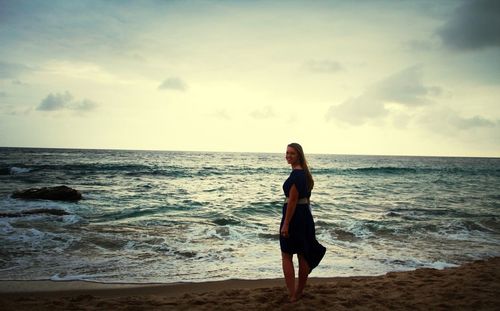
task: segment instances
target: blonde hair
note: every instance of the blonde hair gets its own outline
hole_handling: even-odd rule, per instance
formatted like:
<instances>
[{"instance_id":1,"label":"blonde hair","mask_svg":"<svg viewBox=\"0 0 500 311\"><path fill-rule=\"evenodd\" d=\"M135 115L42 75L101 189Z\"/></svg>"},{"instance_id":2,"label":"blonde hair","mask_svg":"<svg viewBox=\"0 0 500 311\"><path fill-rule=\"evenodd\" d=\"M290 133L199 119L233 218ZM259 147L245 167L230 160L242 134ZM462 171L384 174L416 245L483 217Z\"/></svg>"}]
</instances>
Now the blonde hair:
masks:
<instances>
[{"instance_id":1,"label":"blonde hair","mask_svg":"<svg viewBox=\"0 0 500 311\"><path fill-rule=\"evenodd\" d=\"M306 158L301 145L297 143L292 143L288 144L288 147L291 147L295 149L298 155L298 159L301 166L304 170L306 173L307 184L308 192L312 190L314 186L314 181L311 173L310 172Z\"/></svg>"}]
</instances>

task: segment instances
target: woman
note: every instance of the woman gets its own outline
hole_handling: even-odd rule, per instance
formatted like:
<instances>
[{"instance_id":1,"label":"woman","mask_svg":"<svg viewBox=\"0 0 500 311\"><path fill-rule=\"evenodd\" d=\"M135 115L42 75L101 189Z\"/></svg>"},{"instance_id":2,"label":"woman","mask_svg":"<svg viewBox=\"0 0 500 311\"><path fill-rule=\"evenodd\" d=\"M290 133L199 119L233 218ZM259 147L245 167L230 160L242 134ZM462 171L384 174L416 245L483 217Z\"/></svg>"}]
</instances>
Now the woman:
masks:
<instances>
[{"instance_id":1,"label":"woman","mask_svg":"<svg viewBox=\"0 0 500 311\"><path fill-rule=\"evenodd\" d=\"M283 188L286 198L283 208L283 214L280 227L280 246L282 254L282 267L291 302L293 302L301 298L302 293L307 281L308 275L319 263L327 250L316 240L314 223L309 204L309 200L314 183L313 179L307 164L302 147L296 143L292 143L287 146L286 159L292 168L292 172L284 184ZM299 262L299 279L297 287L295 287L295 273L293 263L293 254L297 254Z\"/></svg>"}]
</instances>

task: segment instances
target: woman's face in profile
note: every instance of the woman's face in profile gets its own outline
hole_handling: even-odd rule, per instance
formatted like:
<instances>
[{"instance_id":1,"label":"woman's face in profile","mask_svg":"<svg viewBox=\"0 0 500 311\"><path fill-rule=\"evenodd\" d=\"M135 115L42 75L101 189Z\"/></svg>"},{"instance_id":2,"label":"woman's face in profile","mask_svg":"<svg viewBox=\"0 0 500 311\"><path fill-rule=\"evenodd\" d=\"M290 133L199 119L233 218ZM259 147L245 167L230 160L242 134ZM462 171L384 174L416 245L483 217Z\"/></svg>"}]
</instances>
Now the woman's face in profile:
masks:
<instances>
[{"instance_id":1,"label":"woman's face in profile","mask_svg":"<svg viewBox=\"0 0 500 311\"><path fill-rule=\"evenodd\" d=\"M298 161L298 155L296 150L292 147L287 147L286 153L286 157L287 163L292 165L297 163Z\"/></svg>"}]
</instances>

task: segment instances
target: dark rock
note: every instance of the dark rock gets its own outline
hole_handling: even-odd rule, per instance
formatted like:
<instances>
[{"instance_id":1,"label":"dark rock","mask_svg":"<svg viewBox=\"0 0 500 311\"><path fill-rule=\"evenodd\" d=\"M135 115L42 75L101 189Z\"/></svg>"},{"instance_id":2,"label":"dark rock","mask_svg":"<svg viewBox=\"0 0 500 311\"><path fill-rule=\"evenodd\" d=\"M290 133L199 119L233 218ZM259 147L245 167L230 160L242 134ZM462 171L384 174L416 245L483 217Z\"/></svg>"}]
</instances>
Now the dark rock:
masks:
<instances>
[{"instance_id":1,"label":"dark rock","mask_svg":"<svg viewBox=\"0 0 500 311\"><path fill-rule=\"evenodd\" d=\"M57 186L55 187L32 188L25 190L16 191L12 194L12 198L31 199L57 200L64 201L77 201L83 198L80 192L74 189L70 188L66 186Z\"/></svg>"},{"instance_id":2,"label":"dark rock","mask_svg":"<svg viewBox=\"0 0 500 311\"><path fill-rule=\"evenodd\" d=\"M16 212L12 212L0 213L0 217L21 217L29 215L38 214L46 214L60 216L69 215L69 213L63 210L59 209L41 208L42 209L23 210L25 211Z\"/></svg>"}]
</instances>

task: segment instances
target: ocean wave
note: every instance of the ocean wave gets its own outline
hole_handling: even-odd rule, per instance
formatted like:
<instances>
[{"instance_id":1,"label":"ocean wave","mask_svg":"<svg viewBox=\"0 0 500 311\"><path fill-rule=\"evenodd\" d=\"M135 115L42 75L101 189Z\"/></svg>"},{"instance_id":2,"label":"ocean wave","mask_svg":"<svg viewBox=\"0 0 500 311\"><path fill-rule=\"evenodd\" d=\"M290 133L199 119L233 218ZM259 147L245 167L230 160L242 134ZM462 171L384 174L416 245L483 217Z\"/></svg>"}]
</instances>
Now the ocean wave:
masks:
<instances>
[{"instance_id":1,"label":"ocean wave","mask_svg":"<svg viewBox=\"0 0 500 311\"><path fill-rule=\"evenodd\" d=\"M460 219L455 219L451 221L443 224L437 228L437 232L447 237L451 237L454 239L466 240L471 238L472 235L483 235L485 234L489 236L498 234L499 225L498 221L492 220L482 220Z\"/></svg>"},{"instance_id":2,"label":"ocean wave","mask_svg":"<svg viewBox=\"0 0 500 311\"><path fill-rule=\"evenodd\" d=\"M414 168L406 167L394 167L389 166L385 167L366 167L351 169L350 170L354 172L365 173L372 173L391 174L414 173L418 173L418 169Z\"/></svg>"},{"instance_id":3,"label":"ocean wave","mask_svg":"<svg viewBox=\"0 0 500 311\"><path fill-rule=\"evenodd\" d=\"M264 199L264 202L252 202L238 209L235 213L242 217L255 216L259 215L264 216L278 216L281 214L281 210L283 205L283 201L272 201L266 202Z\"/></svg>"},{"instance_id":4,"label":"ocean wave","mask_svg":"<svg viewBox=\"0 0 500 311\"><path fill-rule=\"evenodd\" d=\"M469 168L465 167L457 168L442 167L444 168L434 167L408 167L386 166L368 166L370 167L348 168L326 168L312 169L313 176L314 175L378 175L376 174L385 175L421 174L440 173L453 175L454 174L477 175L485 175L500 176L500 169L490 168Z\"/></svg>"},{"instance_id":5,"label":"ocean wave","mask_svg":"<svg viewBox=\"0 0 500 311\"><path fill-rule=\"evenodd\" d=\"M222 218L217 218L212 221L214 224L222 226L229 225L237 225L241 224L241 221L237 219L230 217L220 217Z\"/></svg>"},{"instance_id":6,"label":"ocean wave","mask_svg":"<svg viewBox=\"0 0 500 311\"><path fill-rule=\"evenodd\" d=\"M71 215L65 215L62 217L64 224L68 225L72 225L82 223L86 223L86 222L83 218L78 215L74 214L69 214Z\"/></svg>"},{"instance_id":7,"label":"ocean wave","mask_svg":"<svg viewBox=\"0 0 500 311\"><path fill-rule=\"evenodd\" d=\"M358 237L353 233L352 232L340 229L336 229L331 232L332 238L336 239L335 240L351 242L356 242L362 239Z\"/></svg>"},{"instance_id":8,"label":"ocean wave","mask_svg":"<svg viewBox=\"0 0 500 311\"><path fill-rule=\"evenodd\" d=\"M33 165L31 169L39 171L61 172L73 175L78 175L83 174L87 175L98 174L112 174L130 176L140 176L144 175L159 176L164 176L183 177L186 172L186 169L173 166L159 167L157 165L137 164L130 164L110 163L106 164L94 163L73 163L69 164L47 164Z\"/></svg>"},{"instance_id":9,"label":"ocean wave","mask_svg":"<svg viewBox=\"0 0 500 311\"><path fill-rule=\"evenodd\" d=\"M21 167L15 167L15 166L10 168L10 172L12 175L19 174L27 173L31 171L33 169Z\"/></svg>"},{"instance_id":10,"label":"ocean wave","mask_svg":"<svg viewBox=\"0 0 500 311\"><path fill-rule=\"evenodd\" d=\"M32 168L31 168L13 166L11 167L0 167L0 175L15 175L28 173L32 171Z\"/></svg>"},{"instance_id":11,"label":"ocean wave","mask_svg":"<svg viewBox=\"0 0 500 311\"><path fill-rule=\"evenodd\" d=\"M101 215L98 219L104 222L111 221L115 221L124 220L142 217L151 216L159 213L163 213L166 211L165 207L161 206L160 207L150 208L140 208L130 209L123 211L119 211L108 213Z\"/></svg>"},{"instance_id":12,"label":"ocean wave","mask_svg":"<svg viewBox=\"0 0 500 311\"><path fill-rule=\"evenodd\" d=\"M9 222L5 220L0 220L0 234L5 234L3 235L11 234L15 232L15 230Z\"/></svg>"},{"instance_id":13,"label":"ocean wave","mask_svg":"<svg viewBox=\"0 0 500 311\"><path fill-rule=\"evenodd\" d=\"M10 175L23 174L34 171L43 172L56 172L71 175L98 175L102 174L111 175L120 175L137 177L146 176L161 176L177 178L186 178L214 176L254 175L267 174L285 174L289 171L282 168L254 167L239 167L231 165L212 167L195 167L172 165L144 164L116 163L60 163L62 164L54 163L32 163L27 167L14 166L10 167L0 167L0 175Z\"/></svg>"},{"instance_id":14,"label":"ocean wave","mask_svg":"<svg viewBox=\"0 0 500 311\"><path fill-rule=\"evenodd\" d=\"M91 281L96 278L101 276L103 275L97 274L92 274L94 275L89 274L75 275L67 275L66 273L62 272L51 276L48 280L55 281Z\"/></svg>"},{"instance_id":15,"label":"ocean wave","mask_svg":"<svg viewBox=\"0 0 500 311\"><path fill-rule=\"evenodd\" d=\"M321 175L337 175L368 174L402 174L406 173L413 174L423 172L423 169L419 169L407 167L395 167L387 166L385 167L370 167L348 168L330 168L312 169L312 172L315 176L316 174Z\"/></svg>"},{"instance_id":16,"label":"ocean wave","mask_svg":"<svg viewBox=\"0 0 500 311\"><path fill-rule=\"evenodd\" d=\"M30 165L30 167L15 167L0 168L0 175L10 175L23 174L35 171L44 171L65 173L70 175L95 174L105 174L131 176L135 177L148 176L168 177L177 178L190 178L216 176L227 176L278 175L286 175L289 171L281 167L236 167L231 165L214 167L161 166L157 165L139 164L130 164L110 163L106 164L94 163L72 163L70 164L48 164ZM500 176L500 169L484 167L424 167L392 166L367 166L365 167L351 167L347 168L335 167L312 168L313 175L416 175L435 174L456 175L454 174L475 176L477 175Z\"/></svg>"},{"instance_id":17,"label":"ocean wave","mask_svg":"<svg viewBox=\"0 0 500 311\"><path fill-rule=\"evenodd\" d=\"M262 239L271 240L276 241L274 240L278 240L280 235L279 234L278 232L274 233L267 233L261 232L260 234L259 232L257 236Z\"/></svg>"},{"instance_id":18,"label":"ocean wave","mask_svg":"<svg viewBox=\"0 0 500 311\"><path fill-rule=\"evenodd\" d=\"M428 268L441 269L455 267L459 265L451 263L440 261L426 261L418 260L414 258L409 259L383 259L379 260L381 263L386 264L391 266L400 267L404 269L404 270L420 268Z\"/></svg>"},{"instance_id":19,"label":"ocean wave","mask_svg":"<svg viewBox=\"0 0 500 311\"><path fill-rule=\"evenodd\" d=\"M37 208L39 209L34 209L18 211L14 212L4 212L0 213L0 217L21 217L31 215L36 215L40 214L49 215L62 216L69 215L69 213L63 209L51 208Z\"/></svg>"}]
</instances>

